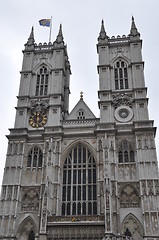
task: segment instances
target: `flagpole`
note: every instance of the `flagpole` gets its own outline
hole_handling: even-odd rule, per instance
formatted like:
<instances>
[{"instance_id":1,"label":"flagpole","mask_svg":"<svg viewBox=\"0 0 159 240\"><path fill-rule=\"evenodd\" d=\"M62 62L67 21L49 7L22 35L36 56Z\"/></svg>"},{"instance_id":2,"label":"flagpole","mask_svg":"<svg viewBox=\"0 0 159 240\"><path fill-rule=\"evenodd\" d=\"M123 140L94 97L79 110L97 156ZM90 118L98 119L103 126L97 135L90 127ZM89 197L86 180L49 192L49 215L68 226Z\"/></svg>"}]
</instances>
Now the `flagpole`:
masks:
<instances>
[{"instance_id":1,"label":"flagpole","mask_svg":"<svg viewBox=\"0 0 159 240\"><path fill-rule=\"evenodd\" d=\"M50 28L49 41L50 43L51 41L51 37L52 25L52 17L51 15Z\"/></svg>"}]
</instances>

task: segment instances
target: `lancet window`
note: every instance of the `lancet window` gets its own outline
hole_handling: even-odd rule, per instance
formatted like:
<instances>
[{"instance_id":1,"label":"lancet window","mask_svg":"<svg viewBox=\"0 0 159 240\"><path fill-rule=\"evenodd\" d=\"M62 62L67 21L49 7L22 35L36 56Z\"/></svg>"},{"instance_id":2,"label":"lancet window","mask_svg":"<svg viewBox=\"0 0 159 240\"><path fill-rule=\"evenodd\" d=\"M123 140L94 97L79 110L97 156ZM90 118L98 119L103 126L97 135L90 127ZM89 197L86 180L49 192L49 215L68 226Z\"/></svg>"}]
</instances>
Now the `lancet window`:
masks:
<instances>
[{"instance_id":1,"label":"lancet window","mask_svg":"<svg viewBox=\"0 0 159 240\"><path fill-rule=\"evenodd\" d=\"M36 90L35 96L36 94L36 96L40 96L47 95L48 91L48 82L49 74L47 68L43 66L42 69L41 67L37 75Z\"/></svg>"},{"instance_id":2,"label":"lancet window","mask_svg":"<svg viewBox=\"0 0 159 240\"><path fill-rule=\"evenodd\" d=\"M116 91L118 89L127 89L129 88L128 81L128 77L127 64L122 60L120 60L116 62L114 68L114 75L115 83L115 87Z\"/></svg>"},{"instance_id":3,"label":"lancet window","mask_svg":"<svg viewBox=\"0 0 159 240\"><path fill-rule=\"evenodd\" d=\"M61 215L97 215L97 186L96 165L95 160L93 156L89 150L85 147L80 144L72 149L69 154L66 158L63 167L63 177L62 182L63 180L62 193L62 204Z\"/></svg>"},{"instance_id":4,"label":"lancet window","mask_svg":"<svg viewBox=\"0 0 159 240\"><path fill-rule=\"evenodd\" d=\"M133 149L130 143L126 140L125 140L121 142L119 146L118 157L119 164L120 163L128 163L135 162L134 150Z\"/></svg>"},{"instance_id":5,"label":"lancet window","mask_svg":"<svg viewBox=\"0 0 159 240\"><path fill-rule=\"evenodd\" d=\"M85 119L85 117L84 110L82 109L80 109L77 114L77 119Z\"/></svg>"},{"instance_id":6,"label":"lancet window","mask_svg":"<svg viewBox=\"0 0 159 240\"><path fill-rule=\"evenodd\" d=\"M41 168L42 166L43 160L43 156L42 151L41 149L37 147L33 147L30 151L28 155L27 163L27 167L30 168Z\"/></svg>"}]
</instances>

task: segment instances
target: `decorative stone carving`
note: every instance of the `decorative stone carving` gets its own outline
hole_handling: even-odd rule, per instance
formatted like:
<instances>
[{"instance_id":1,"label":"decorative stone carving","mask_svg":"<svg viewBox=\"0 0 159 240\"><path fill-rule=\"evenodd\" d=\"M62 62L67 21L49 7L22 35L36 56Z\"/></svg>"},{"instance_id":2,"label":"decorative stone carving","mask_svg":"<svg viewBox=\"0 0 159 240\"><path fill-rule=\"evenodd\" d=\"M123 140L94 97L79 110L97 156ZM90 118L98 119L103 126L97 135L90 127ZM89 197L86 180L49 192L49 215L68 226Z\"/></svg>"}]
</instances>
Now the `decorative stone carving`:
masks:
<instances>
[{"instance_id":1,"label":"decorative stone carving","mask_svg":"<svg viewBox=\"0 0 159 240\"><path fill-rule=\"evenodd\" d=\"M139 195L136 189L131 185L126 185L122 190L120 196L120 207L123 208L133 208L140 207L140 202Z\"/></svg>"},{"instance_id":2,"label":"decorative stone carving","mask_svg":"<svg viewBox=\"0 0 159 240\"><path fill-rule=\"evenodd\" d=\"M16 200L17 198L18 186L14 186L14 189L13 200Z\"/></svg>"},{"instance_id":3,"label":"decorative stone carving","mask_svg":"<svg viewBox=\"0 0 159 240\"><path fill-rule=\"evenodd\" d=\"M148 191L149 196L150 195L154 194L153 186L153 182L151 180L149 181L148 179L147 183Z\"/></svg>"},{"instance_id":4,"label":"decorative stone carving","mask_svg":"<svg viewBox=\"0 0 159 240\"><path fill-rule=\"evenodd\" d=\"M147 194L146 187L146 181L143 181L141 182L142 186L142 194L145 195Z\"/></svg>"},{"instance_id":5,"label":"decorative stone carving","mask_svg":"<svg viewBox=\"0 0 159 240\"><path fill-rule=\"evenodd\" d=\"M39 207L39 196L36 190L32 188L30 188L24 195L22 199L21 208L21 210L27 212L34 211L38 211Z\"/></svg>"},{"instance_id":6,"label":"decorative stone carving","mask_svg":"<svg viewBox=\"0 0 159 240\"><path fill-rule=\"evenodd\" d=\"M6 196L6 186L3 186L2 189L2 194L1 199L4 200Z\"/></svg>"},{"instance_id":7,"label":"decorative stone carving","mask_svg":"<svg viewBox=\"0 0 159 240\"><path fill-rule=\"evenodd\" d=\"M120 93L116 95L113 95L113 99L112 103L115 108L115 109L120 106L122 105L129 106L131 108L132 108L132 104L134 100L132 97L132 94Z\"/></svg>"},{"instance_id":8,"label":"decorative stone carving","mask_svg":"<svg viewBox=\"0 0 159 240\"><path fill-rule=\"evenodd\" d=\"M12 191L13 187L12 186L8 186L7 200L11 200L12 196Z\"/></svg>"},{"instance_id":9,"label":"decorative stone carving","mask_svg":"<svg viewBox=\"0 0 159 240\"><path fill-rule=\"evenodd\" d=\"M48 101L40 100L41 99L32 101L31 102L30 110L33 111L42 111L43 112L44 111L45 112L49 106L48 103Z\"/></svg>"}]
</instances>

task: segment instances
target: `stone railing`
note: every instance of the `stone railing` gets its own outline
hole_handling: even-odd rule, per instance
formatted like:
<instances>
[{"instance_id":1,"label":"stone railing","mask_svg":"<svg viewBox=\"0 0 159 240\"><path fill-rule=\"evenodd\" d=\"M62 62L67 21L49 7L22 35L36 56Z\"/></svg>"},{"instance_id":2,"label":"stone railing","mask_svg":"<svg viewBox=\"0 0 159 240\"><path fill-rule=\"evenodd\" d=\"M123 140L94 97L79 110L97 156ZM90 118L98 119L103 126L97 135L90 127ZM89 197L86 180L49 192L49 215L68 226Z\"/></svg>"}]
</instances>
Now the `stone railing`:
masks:
<instances>
[{"instance_id":1,"label":"stone railing","mask_svg":"<svg viewBox=\"0 0 159 240\"><path fill-rule=\"evenodd\" d=\"M83 124L81 125L86 124L94 124L99 123L99 119L79 119L75 120L69 120L63 121L63 124L66 125L80 125Z\"/></svg>"},{"instance_id":2,"label":"stone railing","mask_svg":"<svg viewBox=\"0 0 159 240\"><path fill-rule=\"evenodd\" d=\"M101 221L99 222L104 222L104 216L48 216L48 222L84 222L88 221L86 222L92 221L96 222Z\"/></svg>"},{"instance_id":3,"label":"stone railing","mask_svg":"<svg viewBox=\"0 0 159 240\"><path fill-rule=\"evenodd\" d=\"M113 237L107 236L109 237L105 237L101 240L135 240L131 237L127 236L111 236Z\"/></svg>"}]
</instances>

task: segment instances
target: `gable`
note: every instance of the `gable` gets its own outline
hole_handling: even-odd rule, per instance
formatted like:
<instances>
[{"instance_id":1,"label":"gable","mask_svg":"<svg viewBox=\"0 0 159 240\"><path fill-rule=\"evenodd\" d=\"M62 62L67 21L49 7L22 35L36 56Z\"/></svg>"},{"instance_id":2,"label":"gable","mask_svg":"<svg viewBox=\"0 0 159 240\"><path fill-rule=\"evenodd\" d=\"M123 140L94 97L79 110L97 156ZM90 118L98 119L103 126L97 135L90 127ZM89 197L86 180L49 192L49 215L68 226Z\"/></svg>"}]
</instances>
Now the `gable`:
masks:
<instances>
[{"instance_id":1,"label":"gable","mask_svg":"<svg viewBox=\"0 0 159 240\"><path fill-rule=\"evenodd\" d=\"M83 100L83 99L82 97L72 110L67 119L68 120L75 120L80 119L78 120L87 119L92 119L96 118L96 117L86 104Z\"/></svg>"}]
</instances>

